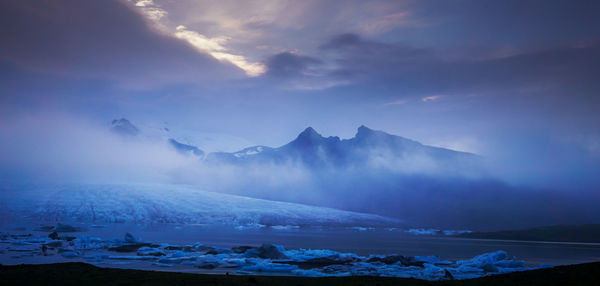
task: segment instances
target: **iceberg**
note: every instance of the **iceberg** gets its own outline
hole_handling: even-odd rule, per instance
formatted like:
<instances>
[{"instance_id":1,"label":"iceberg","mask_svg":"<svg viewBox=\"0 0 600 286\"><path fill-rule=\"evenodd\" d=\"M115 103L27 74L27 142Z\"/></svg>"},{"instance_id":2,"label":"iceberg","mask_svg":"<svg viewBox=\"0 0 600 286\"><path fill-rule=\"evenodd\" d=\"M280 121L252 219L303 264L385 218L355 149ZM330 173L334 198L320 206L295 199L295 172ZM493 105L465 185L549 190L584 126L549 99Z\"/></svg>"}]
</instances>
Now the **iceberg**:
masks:
<instances>
[{"instance_id":1,"label":"iceberg","mask_svg":"<svg viewBox=\"0 0 600 286\"><path fill-rule=\"evenodd\" d=\"M285 275L294 275L315 277L361 275L411 278L431 280L466 279L489 275L534 269L525 266L525 262L509 256L507 252L502 250L481 254L470 259L457 261L443 260L437 256L406 256L394 254L362 256L352 253L345 253L324 249L287 249L283 246L265 243L260 246L236 246L229 248L209 246L200 243L184 246L161 243L143 242L132 235L126 235L124 239L115 238L104 239L85 235L74 239L65 247L57 247L57 259L81 258L95 263L133 267L144 265L163 268L178 265L178 271L213 270L229 271L234 268L237 274L279 273ZM39 249L53 241L51 238L32 235L21 236L15 235L0 235L1 251L19 253L11 257L17 260L25 256L36 256L47 255ZM115 249L123 249L135 245L134 255L112 255ZM543 264L537 268L553 267L551 265Z\"/></svg>"}]
</instances>

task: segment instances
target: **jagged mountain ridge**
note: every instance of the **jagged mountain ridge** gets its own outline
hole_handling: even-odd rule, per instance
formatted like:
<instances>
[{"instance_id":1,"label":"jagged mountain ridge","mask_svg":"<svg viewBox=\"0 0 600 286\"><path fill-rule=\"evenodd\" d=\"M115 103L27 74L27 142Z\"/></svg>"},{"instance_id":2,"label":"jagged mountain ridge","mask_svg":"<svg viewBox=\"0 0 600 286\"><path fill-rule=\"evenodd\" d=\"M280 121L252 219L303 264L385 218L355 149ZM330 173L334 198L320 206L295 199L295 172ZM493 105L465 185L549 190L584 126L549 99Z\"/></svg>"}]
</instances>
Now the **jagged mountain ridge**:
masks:
<instances>
[{"instance_id":1,"label":"jagged mountain ridge","mask_svg":"<svg viewBox=\"0 0 600 286\"><path fill-rule=\"evenodd\" d=\"M204 156L204 152L197 147L195 146L182 143L172 138L169 138L168 141L171 146L180 153L183 154L190 154L198 156Z\"/></svg>"},{"instance_id":2,"label":"jagged mountain ridge","mask_svg":"<svg viewBox=\"0 0 600 286\"><path fill-rule=\"evenodd\" d=\"M247 164L270 163L276 164L293 163L300 163L314 168L325 167L344 167L377 166L379 160L382 166L388 164L412 164L416 162L423 165L418 167L428 168L432 166L440 170L465 169L476 169L482 165L482 157L471 153L461 152L443 148L428 146L415 141L381 131L373 130L363 125L359 127L355 136L349 139L341 139L336 136L324 137L311 127L307 128L292 141L278 148L270 148L262 146L251 147L235 153L218 152L207 154L207 161L220 163ZM248 151L261 147L261 151L246 155Z\"/></svg>"},{"instance_id":3,"label":"jagged mountain ridge","mask_svg":"<svg viewBox=\"0 0 600 286\"><path fill-rule=\"evenodd\" d=\"M470 171L480 169L482 162L482 158L474 154L436 147L424 145L416 141L381 131L371 129L361 124L353 138L347 139L341 139L336 136L324 137L311 127L306 128L292 141L282 146L275 148L260 145L245 148L236 152L216 152L206 153L194 145L182 143L173 138L168 139L169 144L178 152L185 155L195 155L210 163L243 165L267 163L272 164L302 164L313 168L328 167L358 167L362 166L377 167L395 167L407 169L434 169L442 171L452 172L458 169ZM126 119L122 119L117 122L125 122L128 130L139 130ZM128 136L138 134L131 132L123 133Z\"/></svg>"},{"instance_id":4,"label":"jagged mountain ridge","mask_svg":"<svg viewBox=\"0 0 600 286\"><path fill-rule=\"evenodd\" d=\"M139 129L135 126L128 120L124 118L120 118L122 119L116 119L112 120L110 130L113 132L122 136L136 136L140 133Z\"/></svg>"}]
</instances>

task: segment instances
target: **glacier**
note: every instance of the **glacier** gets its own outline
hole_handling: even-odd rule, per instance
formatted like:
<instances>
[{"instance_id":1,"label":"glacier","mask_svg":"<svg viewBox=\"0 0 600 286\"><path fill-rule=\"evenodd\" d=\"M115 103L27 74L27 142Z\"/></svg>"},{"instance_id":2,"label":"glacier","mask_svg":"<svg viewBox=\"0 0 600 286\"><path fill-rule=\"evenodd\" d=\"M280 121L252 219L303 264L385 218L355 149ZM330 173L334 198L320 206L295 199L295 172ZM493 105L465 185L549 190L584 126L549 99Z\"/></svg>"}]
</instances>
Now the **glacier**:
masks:
<instances>
[{"instance_id":1,"label":"glacier","mask_svg":"<svg viewBox=\"0 0 600 286\"><path fill-rule=\"evenodd\" d=\"M17 220L24 217L38 221L67 222L72 221L98 223L129 223L146 224L161 223L184 224L209 224L230 225L243 227L262 226L273 226L277 228L295 228L301 226L343 226L366 225L399 225L400 220L374 215L292 203L274 201L203 191L192 187L179 185L137 184L70 184L47 186L5 186L0 193L0 216Z\"/></svg>"}]
</instances>

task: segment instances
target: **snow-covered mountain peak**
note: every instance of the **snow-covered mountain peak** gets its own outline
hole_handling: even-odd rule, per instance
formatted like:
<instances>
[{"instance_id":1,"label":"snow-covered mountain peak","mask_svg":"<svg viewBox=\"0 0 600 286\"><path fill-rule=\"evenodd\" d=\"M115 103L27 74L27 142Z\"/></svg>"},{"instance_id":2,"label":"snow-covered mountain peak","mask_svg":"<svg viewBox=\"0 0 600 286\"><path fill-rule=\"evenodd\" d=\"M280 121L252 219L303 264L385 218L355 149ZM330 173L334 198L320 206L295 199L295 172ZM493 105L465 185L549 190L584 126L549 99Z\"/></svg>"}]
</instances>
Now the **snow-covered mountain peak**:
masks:
<instances>
[{"instance_id":1,"label":"snow-covered mountain peak","mask_svg":"<svg viewBox=\"0 0 600 286\"><path fill-rule=\"evenodd\" d=\"M297 139L308 139L323 138L323 136L319 134L316 130L309 126L298 135Z\"/></svg>"},{"instance_id":2,"label":"snow-covered mountain peak","mask_svg":"<svg viewBox=\"0 0 600 286\"><path fill-rule=\"evenodd\" d=\"M270 150L274 149L266 146L252 146L239 151L233 153L234 156L239 158L241 157L258 154L266 150Z\"/></svg>"},{"instance_id":3,"label":"snow-covered mountain peak","mask_svg":"<svg viewBox=\"0 0 600 286\"><path fill-rule=\"evenodd\" d=\"M372 135L375 131L369 128L364 125L360 125L362 126L358 127L357 132L355 136L356 137L366 137Z\"/></svg>"},{"instance_id":4,"label":"snow-covered mountain peak","mask_svg":"<svg viewBox=\"0 0 600 286\"><path fill-rule=\"evenodd\" d=\"M112 131L120 135L131 136L135 136L139 134L140 133L139 129L135 126L128 120L124 118L120 118L122 119L116 119L112 120L111 125L111 131Z\"/></svg>"},{"instance_id":5,"label":"snow-covered mountain peak","mask_svg":"<svg viewBox=\"0 0 600 286\"><path fill-rule=\"evenodd\" d=\"M312 127L308 127L299 134L297 138L288 144L290 146L302 147L315 146L325 144L334 144L340 141L339 137L335 136L325 137L320 134L314 129Z\"/></svg>"}]
</instances>

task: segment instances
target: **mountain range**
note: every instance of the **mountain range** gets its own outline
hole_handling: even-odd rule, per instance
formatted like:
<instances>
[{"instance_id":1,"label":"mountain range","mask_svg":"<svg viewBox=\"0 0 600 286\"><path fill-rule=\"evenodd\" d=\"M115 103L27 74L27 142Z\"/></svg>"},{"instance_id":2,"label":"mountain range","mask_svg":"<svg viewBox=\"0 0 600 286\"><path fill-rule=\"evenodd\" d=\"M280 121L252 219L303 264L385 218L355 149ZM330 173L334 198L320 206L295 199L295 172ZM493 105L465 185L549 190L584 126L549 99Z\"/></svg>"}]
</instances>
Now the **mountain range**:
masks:
<instances>
[{"instance_id":1,"label":"mountain range","mask_svg":"<svg viewBox=\"0 0 600 286\"><path fill-rule=\"evenodd\" d=\"M312 169L333 168L355 168L359 167L396 169L400 171L416 173L422 172L427 173L435 172L455 175L481 173L483 164L483 158L474 154L436 147L424 145L416 141L372 129L363 125L358 127L356 135L349 139L341 139L336 136L324 137L311 127L307 127L292 141L282 146L276 148L265 146L251 146L235 152L213 152L207 153L190 143L184 143L172 138L167 139L170 146L182 154L193 156L210 163L219 164L232 164L242 166L256 164L300 164ZM128 136L134 136L140 133L132 123L124 119L114 120L112 130L121 135Z\"/></svg>"},{"instance_id":2,"label":"mountain range","mask_svg":"<svg viewBox=\"0 0 600 286\"><path fill-rule=\"evenodd\" d=\"M309 126L288 143L280 147L253 146L234 152L204 152L193 143L176 136L169 137L173 132L166 132L159 138L166 141L178 153L191 159L190 172L187 178L183 172L176 172L178 183L191 184L210 191L269 200L290 202L398 218L422 226L453 228L469 228L483 230L503 228L516 228L537 225L567 223L574 221L590 221L598 217L591 205L582 207L575 204L574 199L559 192L510 185L487 171L488 161L478 155L425 145L410 139L360 126L353 138L344 139L334 136L325 137ZM125 119L115 121L119 127L112 130L128 139L144 137L144 129L136 133L128 130L140 130ZM569 212L570 216L562 216L563 212ZM514 220L515 215L521 219ZM197 166L192 161L197 160Z\"/></svg>"},{"instance_id":3,"label":"mountain range","mask_svg":"<svg viewBox=\"0 0 600 286\"><path fill-rule=\"evenodd\" d=\"M324 137L311 127L306 128L292 141L278 148L272 148L264 146L254 146L232 153L221 152L208 154L207 161L225 161L231 163L245 164L250 163L272 163L279 164L291 162L298 162L311 167L345 167L365 164L378 158L406 160L417 159L448 170L452 168L470 166L480 163L481 158L473 154L424 145L415 141L381 131L373 130L363 125L359 127L355 136L349 139L341 139L336 136Z\"/></svg>"}]
</instances>

